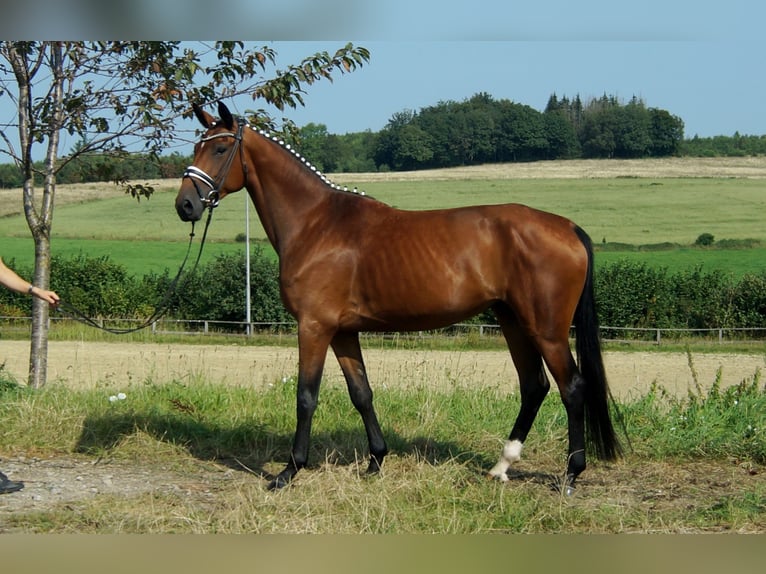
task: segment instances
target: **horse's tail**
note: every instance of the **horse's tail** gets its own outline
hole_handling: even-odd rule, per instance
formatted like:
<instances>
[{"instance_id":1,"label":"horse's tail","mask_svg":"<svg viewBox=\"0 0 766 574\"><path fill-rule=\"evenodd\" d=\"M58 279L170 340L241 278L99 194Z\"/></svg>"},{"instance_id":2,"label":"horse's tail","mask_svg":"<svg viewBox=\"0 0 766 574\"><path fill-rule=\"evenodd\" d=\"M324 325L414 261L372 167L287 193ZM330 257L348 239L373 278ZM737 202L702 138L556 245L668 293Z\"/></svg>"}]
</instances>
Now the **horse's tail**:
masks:
<instances>
[{"instance_id":1,"label":"horse's tail","mask_svg":"<svg viewBox=\"0 0 766 574\"><path fill-rule=\"evenodd\" d=\"M603 363L598 322L595 304L593 276L593 247L590 237L580 228L576 226L575 231L586 249L588 257L588 265L585 284L574 315L574 322L576 337L576 350L578 366L585 381L585 414L588 443L599 458L605 460L614 460L623 453L610 417L609 403L613 401L609 390Z\"/></svg>"}]
</instances>

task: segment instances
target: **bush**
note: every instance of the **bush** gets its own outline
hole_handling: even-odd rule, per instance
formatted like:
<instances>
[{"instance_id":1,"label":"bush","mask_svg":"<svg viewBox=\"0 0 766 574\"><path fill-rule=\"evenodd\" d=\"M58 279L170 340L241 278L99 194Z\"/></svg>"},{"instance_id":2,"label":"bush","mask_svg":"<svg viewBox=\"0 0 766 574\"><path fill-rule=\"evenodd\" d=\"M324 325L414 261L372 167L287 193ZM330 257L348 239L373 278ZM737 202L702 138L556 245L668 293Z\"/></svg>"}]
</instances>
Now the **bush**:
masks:
<instances>
[{"instance_id":1,"label":"bush","mask_svg":"<svg viewBox=\"0 0 766 574\"><path fill-rule=\"evenodd\" d=\"M174 297L172 308L180 319L204 319L216 321L245 321L245 298L246 270L244 254L223 254L183 280L178 292ZM289 317L281 301L277 264L265 255L261 246L257 244L251 251L250 264L250 284L251 314L253 322L277 322L286 321Z\"/></svg>"},{"instance_id":2,"label":"bush","mask_svg":"<svg viewBox=\"0 0 766 574\"><path fill-rule=\"evenodd\" d=\"M0 315L18 317L27 316L31 315L31 298L7 289L0 287ZM32 277L32 270L17 264L15 258L9 260L5 258L4 263L22 277Z\"/></svg>"},{"instance_id":3,"label":"bush","mask_svg":"<svg viewBox=\"0 0 766 574\"><path fill-rule=\"evenodd\" d=\"M128 318L136 316L138 305L144 301L138 289L139 284L134 277L129 276L124 266L111 261L108 256L98 257L89 257L84 254L67 259L56 257L51 258L51 285L63 299L88 317L115 317Z\"/></svg>"},{"instance_id":4,"label":"bush","mask_svg":"<svg viewBox=\"0 0 766 574\"><path fill-rule=\"evenodd\" d=\"M699 265L695 270L678 272L670 278L671 282L670 290L673 294L674 306L673 312L669 323L678 328L687 328L700 329L730 326L732 322L731 317L730 295L732 287L730 279L720 271L715 271L704 273Z\"/></svg>"},{"instance_id":5,"label":"bush","mask_svg":"<svg viewBox=\"0 0 766 574\"><path fill-rule=\"evenodd\" d=\"M747 275L738 281L719 271L705 272L702 267L669 274L666 268L652 268L645 264L623 260L596 269L594 278L600 323L606 326L636 328L682 328L705 329L733 327L766 327L766 273L759 275Z\"/></svg>"},{"instance_id":6,"label":"bush","mask_svg":"<svg viewBox=\"0 0 766 574\"><path fill-rule=\"evenodd\" d=\"M634 263L624 259L613 264L597 269L594 279L600 324L615 327L668 327L672 300L666 268L652 268L643 263Z\"/></svg>"},{"instance_id":7,"label":"bush","mask_svg":"<svg viewBox=\"0 0 766 574\"><path fill-rule=\"evenodd\" d=\"M151 274L138 278L128 275L124 267L110 261L108 257L93 258L82 255L70 259L52 258L51 270L55 283L54 287L65 301L90 318L146 318L158 307L167 305L168 316L183 319L198 319L241 322L245 320L245 293L246 275L244 254L234 255L220 255L213 261L182 277L175 289L171 290L173 278L166 272L162 274ZM252 320L258 322L280 322L289 319L281 301L276 263L265 255L260 245L256 245L251 254L251 296ZM27 305L30 299L19 296ZM6 302L0 298L0 306Z\"/></svg>"},{"instance_id":8,"label":"bush","mask_svg":"<svg viewBox=\"0 0 766 574\"><path fill-rule=\"evenodd\" d=\"M711 246L714 242L714 236L709 233L704 233L699 235L695 242L695 245L700 246Z\"/></svg>"},{"instance_id":9,"label":"bush","mask_svg":"<svg viewBox=\"0 0 766 574\"><path fill-rule=\"evenodd\" d=\"M766 271L758 275L749 274L744 276L733 289L731 304L734 316L734 325L738 327L745 327L766 328Z\"/></svg>"}]
</instances>

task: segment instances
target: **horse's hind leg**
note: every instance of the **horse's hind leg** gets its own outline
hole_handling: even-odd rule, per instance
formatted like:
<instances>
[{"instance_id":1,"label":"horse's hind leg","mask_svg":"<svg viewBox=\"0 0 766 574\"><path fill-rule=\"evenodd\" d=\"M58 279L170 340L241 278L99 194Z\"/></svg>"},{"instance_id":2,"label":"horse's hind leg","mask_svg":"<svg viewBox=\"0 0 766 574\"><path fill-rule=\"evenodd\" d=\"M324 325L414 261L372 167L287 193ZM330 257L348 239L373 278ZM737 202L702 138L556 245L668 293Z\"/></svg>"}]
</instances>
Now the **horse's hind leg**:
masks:
<instances>
[{"instance_id":1,"label":"horse's hind leg","mask_svg":"<svg viewBox=\"0 0 766 574\"><path fill-rule=\"evenodd\" d=\"M494 310L512 356L520 381L521 408L497 464L490 470L489 475L504 481L508 480L507 471L511 464L520 460L521 450L542 403L549 390L550 385L543 366L541 354L520 327L512 311L499 303Z\"/></svg>"},{"instance_id":2,"label":"horse's hind leg","mask_svg":"<svg viewBox=\"0 0 766 574\"><path fill-rule=\"evenodd\" d=\"M370 458L367 473L375 473L379 471L383 460L388 451L386 444L373 407L373 394L368 381L360 347L357 333L337 333L333 339L331 345L345 377L350 397L353 404L362 417L368 439Z\"/></svg>"},{"instance_id":3,"label":"horse's hind leg","mask_svg":"<svg viewBox=\"0 0 766 574\"><path fill-rule=\"evenodd\" d=\"M576 364L568 345L568 341L565 339L558 343L546 343L542 345L542 353L548 367L559 388L561 398L567 414L569 447L565 491L570 491L579 475L585 470L586 464L585 441L585 382Z\"/></svg>"}]
</instances>

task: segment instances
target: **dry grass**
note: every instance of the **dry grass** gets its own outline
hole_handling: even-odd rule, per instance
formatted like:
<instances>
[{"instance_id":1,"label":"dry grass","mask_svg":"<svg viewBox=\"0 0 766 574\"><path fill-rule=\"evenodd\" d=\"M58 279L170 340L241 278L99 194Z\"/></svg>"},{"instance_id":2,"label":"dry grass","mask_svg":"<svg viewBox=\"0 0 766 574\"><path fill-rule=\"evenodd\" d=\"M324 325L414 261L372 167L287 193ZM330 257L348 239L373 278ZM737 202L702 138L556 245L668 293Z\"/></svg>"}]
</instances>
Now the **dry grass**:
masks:
<instances>
[{"instance_id":1,"label":"dry grass","mask_svg":"<svg viewBox=\"0 0 766 574\"><path fill-rule=\"evenodd\" d=\"M219 385L219 379L189 372L185 379L137 381L120 404L106 400L116 390L108 379L90 390L76 391L59 384L37 392L9 392L0 405L6 423L0 432L3 471L28 485L22 492L0 498L0 532L107 533L611 533L766 532L766 474L758 434L764 426L760 383L753 377L748 392L708 401L699 393L692 409L669 413L651 400L624 404L634 448L618 463L601 463L591 458L573 497L564 496L553 487L561 482L566 460L566 424L561 403L552 396L543 405L520 462L512 467L507 483L488 480L486 474L500 452L507 429L518 407L518 395L493 387L478 389L432 387L411 372L385 390L376 385L378 410L391 451L379 476L366 477L366 444L360 422L341 385L324 384L314 426L310 466L300 472L291 486L276 493L265 490L268 480L285 466L294 427L294 380L255 390ZM477 365L453 355L444 372L447 384L455 373L481 380ZM696 381L702 375L696 362L688 366ZM739 436L753 446L739 452ZM715 445L708 440L719 431L725 435ZM740 434L748 420L757 430ZM743 425L731 424L731 414L740 418ZM684 427L687 417L700 423ZM409 372L418 366L409 358ZM430 366L422 372L440 374Z\"/></svg>"},{"instance_id":2,"label":"dry grass","mask_svg":"<svg viewBox=\"0 0 766 574\"><path fill-rule=\"evenodd\" d=\"M720 158L681 158L622 160L561 160L521 163L493 164L422 171L357 174L343 174L343 178L357 183L391 181L447 180L558 179L621 178L731 178L729 177L766 179L766 157ZM330 176L337 180L342 176Z\"/></svg>"},{"instance_id":3,"label":"dry grass","mask_svg":"<svg viewBox=\"0 0 766 574\"><path fill-rule=\"evenodd\" d=\"M2 500L5 525L0 532L103 533L283 533L295 534L424 533L458 534L495 533L691 533L714 532L761 533L766 531L766 516L759 507L766 491L766 472L749 464L631 460L613 464L592 464L582 478L574 496L567 498L552 488L562 464L558 457L539 449L531 452L514 468L507 483L488 480L477 463L450 459L437 462L422 453L389 456L380 477L364 476L365 460L342 465L330 459L301 472L293 485L277 493L265 490L266 479L234 464L230 466L189 459L177 461L172 469L160 462L106 460L97 465L58 458L58 481L68 480L85 488L48 506L44 487L54 481L39 485L38 501L21 504L19 496ZM23 470L17 464L12 467L17 478ZM7 505L18 505L11 514Z\"/></svg>"},{"instance_id":4,"label":"dry grass","mask_svg":"<svg viewBox=\"0 0 766 574\"><path fill-rule=\"evenodd\" d=\"M113 198L123 193L123 188L113 183L106 182L57 185L54 202L57 206L71 204L84 203L89 201ZM22 189L0 189L0 218L23 214ZM160 190L177 189L180 179L168 179L166 180L140 181L141 184L147 184L154 187L156 191ZM39 202L42 196L42 187L35 189L35 198Z\"/></svg>"}]
</instances>

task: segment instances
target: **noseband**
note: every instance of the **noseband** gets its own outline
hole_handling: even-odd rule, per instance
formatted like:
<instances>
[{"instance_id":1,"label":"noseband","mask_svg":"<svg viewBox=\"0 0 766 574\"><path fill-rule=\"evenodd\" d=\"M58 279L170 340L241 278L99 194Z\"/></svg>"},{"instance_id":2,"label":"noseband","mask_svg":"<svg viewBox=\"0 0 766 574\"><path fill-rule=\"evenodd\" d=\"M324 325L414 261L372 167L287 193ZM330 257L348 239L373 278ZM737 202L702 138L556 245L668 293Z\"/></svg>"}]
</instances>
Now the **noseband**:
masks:
<instances>
[{"instance_id":1,"label":"noseband","mask_svg":"<svg viewBox=\"0 0 766 574\"><path fill-rule=\"evenodd\" d=\"M183 178L190 178L203 205L211 210L219 205L220 199L220 189L227 176L238 149L242 150L241 145L243 130L245 123L239 120L237 133L229 132L218 133L207 137L203 137L200 141L202 143L218 138L225 137L231 137L235 139L235 143L231 150L223 167L218 174L217 179L213 179L210 175L193 165L188 166L183 174ZM197 183L199 180L210 188L206 195ZM243 169L246 172L244 157L241 158Z\"/></svg>"}]
</instances>

